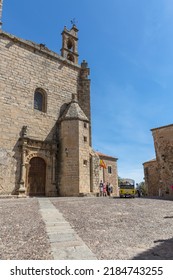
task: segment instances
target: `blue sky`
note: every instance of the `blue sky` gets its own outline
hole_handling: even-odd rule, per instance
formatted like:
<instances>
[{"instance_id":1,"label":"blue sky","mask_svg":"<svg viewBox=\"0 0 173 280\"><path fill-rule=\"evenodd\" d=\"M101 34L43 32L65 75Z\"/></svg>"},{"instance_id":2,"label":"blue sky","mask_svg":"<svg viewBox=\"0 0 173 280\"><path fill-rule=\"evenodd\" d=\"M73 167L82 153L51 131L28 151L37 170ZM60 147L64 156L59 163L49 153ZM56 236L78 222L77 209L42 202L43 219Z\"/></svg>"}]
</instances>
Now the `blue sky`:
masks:
<instances>
[{"instance_id":1,"label":"blue sky","mask_svg":"<svg viewBox=\"0 0 173 280\"><path fill-rule=\"evenodd\" d=\"M86 58L91 70L91 82L92 136L93 148L101 152L118 158L118 172L120 177L132 178L138 183L142 181L144 176L142 163L154 158L155 154L151 128L171 124L173 119L173 112L172 108L173 100L173 0L167 0L72 0L48 0L32 0L28 1L20 0L4 0L3 13L3 30L19 37L39 43L43 43L52 50L60 54L61 44L61 33L65 25L70 29L71 25L70 21L75 18L79 33L79 62Z\"/></svg>"}]
</instances>

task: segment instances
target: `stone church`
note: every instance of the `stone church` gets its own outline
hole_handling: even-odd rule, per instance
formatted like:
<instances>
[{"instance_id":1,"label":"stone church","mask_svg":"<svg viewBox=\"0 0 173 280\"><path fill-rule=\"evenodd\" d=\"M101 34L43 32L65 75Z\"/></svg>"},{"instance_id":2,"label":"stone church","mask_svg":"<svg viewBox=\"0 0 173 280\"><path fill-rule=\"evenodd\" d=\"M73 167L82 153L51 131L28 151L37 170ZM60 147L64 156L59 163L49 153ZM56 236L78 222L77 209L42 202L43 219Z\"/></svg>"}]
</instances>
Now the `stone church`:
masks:
<instances>
[{"instance_id":1,"label":"stone church","mask_svg":"<svg viewBox=\"0 0 173 280\"><path fill-rule=\"evenodd\" d=\"M99 191L99 180L110 182L113 186L115 196L118 188L117 169L117 158L95 152L92 147L90 96L90 70L85 60L78 64L78 28L74 25L68 30L65 26L62 32L62 46L60 55L50 50L44 45L19 38L0 29L0 194L20 194L32 196L36 195L47 196L65 196L96 195ZM100 159L106 163L104 169L100 164Z\"/></svg>"}]
</instances>

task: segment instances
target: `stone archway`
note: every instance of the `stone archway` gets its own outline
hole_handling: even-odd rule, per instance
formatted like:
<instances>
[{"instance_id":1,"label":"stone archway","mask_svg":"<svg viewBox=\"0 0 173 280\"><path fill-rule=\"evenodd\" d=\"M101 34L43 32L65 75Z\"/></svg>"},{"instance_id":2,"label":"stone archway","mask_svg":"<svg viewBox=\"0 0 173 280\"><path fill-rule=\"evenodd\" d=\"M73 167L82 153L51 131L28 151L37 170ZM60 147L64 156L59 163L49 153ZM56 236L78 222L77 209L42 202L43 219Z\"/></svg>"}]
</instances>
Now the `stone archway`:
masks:
<instances>
[{"instance_id":1,"label":"stone archway","mask_svg":"<svg viewBox=\"0 0 173 280\"><path fill-rule=\"evenodd\" d=\"M34 157L30 160L29 164L28 181L28 195L35 196L43 196L45 195L46 177L46 164L44 160L42 158L38 157Z\"/></svg>"}]
</instances>

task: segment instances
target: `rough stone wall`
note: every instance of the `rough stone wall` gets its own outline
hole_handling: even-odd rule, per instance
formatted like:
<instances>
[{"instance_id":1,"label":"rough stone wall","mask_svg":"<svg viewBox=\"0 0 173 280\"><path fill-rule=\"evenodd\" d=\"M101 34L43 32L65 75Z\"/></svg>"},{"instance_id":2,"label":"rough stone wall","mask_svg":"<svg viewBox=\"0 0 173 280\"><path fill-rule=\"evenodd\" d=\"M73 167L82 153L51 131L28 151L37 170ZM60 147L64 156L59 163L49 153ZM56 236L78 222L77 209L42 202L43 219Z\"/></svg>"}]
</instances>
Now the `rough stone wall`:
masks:
<instances>
[{"instance_id":1,"label":"rough stone wall","mask_svg":"<svg viewBox=\"0 0 173 280\"><path fill-rule=\"evenodd\" d=\"M107 168L103 170L104 174L104 178L106 183L111 183L111 184L113 187L113 195L118 196L118 182L117 165L117 161L115 159L111 159L111 158L109 159L104 159L104 161L106 165ZM108 167L110 166L111 168L111 173L108 172Z\"/></svg>"},{"instance_id":2,"label":"rough stone wall","mask_svg":"<svg viewBox=\"0 0 173 280\"><path fill-rule=\"evenodd\" d=\"M13 178L15 177L16 167L16 163L14 158L13 157L13 152L9 150L11 149L7 149L4 147L0 147L0 194L5 194L11 192L14 188L14 183Z\"/></svg>"},{"instance_id":3,"label":"rough stone wall","mask_svg":"<svg viewBox=\"0 0 173 280\"><path fill-rule=\"evenodd\" d=\"M74 120L65 120L61 122L60 139L60 171L60 175L59 182L60 180L59 189L59 194L63 196L67 196L78 195L79 191L79 145L79 135L78 137L79 130L78 121Z\"/></svg>"},{"instance_id":4,"label":"rough stone wall","mask_svg":"<svg viewBox=\"0 0 173 280\"><path fill-rule=\"evenodd\" d=\"M86 62L84 61L81 65L80 80L78 86L78 96L79 104L82 109L88 118L90 122L90 143L89 141L90 146L92 145L91 132L91 116L90 99L90 80L88 77L90 71Z\"/></svg>"},{"instance_id":5,"label":"rough stone wall","mask_svg":"<svg viewBox=\"0 0 173 280\"><path fill-rule=\"evenodd\" d=\"M143 163L144 170L145 182L147 190L147 194L150 196L159 196L160 194L160 189L161 185L160 184L160 180L158 164L156 160L153 160Z\"/></svg>"},{"instance_id":6,"label":"rough stone wall","mask_svg":"<svg viewBox=\"0 0 173 280\"><path fill-rule=\"evenodd\" d=\"M21 156L18 147L18 141L23 124L28 127L28 137L42 141L51 140L56 130L56 122L60 114L61 109L64 104L70 102L72 93L76 94L78 89L78 80L80 69L81 68L70 63L65 62L61 57L42 46L22 40L0 31L0 55L1 59L0 68L0 152L0 193L11 193L20 178L19 169L17 165ZM46 113L34 110L34 93L37 88L41 88L46 92L47 106Z\"/></svg>"},{"instance_id":7,"label":"rough stone wall","mask_svg":"<svg viewBox=\"0 0 173 280\"><path fill-rule=\"evenodd\" d=\"M88 122L85 128L84 123L83 121L79 121L79 176L79 193L90 193L90 163L89 144L89 125Z\"/></svg>"},{"instance_id":8,"label":"rough stone wall","mask_svg":"<svg viewBox=\"0 0 173 280\"><path fill-rule=\"evenodd\" d=\"M70 119L72 120L63 120L61 123L61 131L60 135L61 135L60 141L61 145L60 150L61 155L60 160L61 164L60 175L60 183L59 187L60 195L67 195L72 196L81 194L90 193L90 166L89 143L89 126L84 127L84 122L80 120L76 120Z\"/></svg>"},{"instance_id":9,"label":"rough stone wall","mask_svg":"<svg viewBox=\"0 0 173 280\"><path fill-rule=\"evenodd\" d=\"M164 196L173 197L173 189L170 187L173 186L173 125L170 125L162 127L156 129L152 129L152 132L154 140L154 144L156 153L156 157L158 165L162 190L162 193Z\"/></svg>"},{"instance_id":10,"label":"rough stone wall","mask_svg":"<svg viewBox=\"0 0 173 280\"><path fill-rule=\"evenodd\" d=\"M99 164L100 160L99 157L96 152L94 152L90 147L91 164L90 162L91 166L91 191L95 194L99 193L99 182L100 184L99 177L100 179L99 175L99 171L100 169Z\"/></svg>"}]
</instances>

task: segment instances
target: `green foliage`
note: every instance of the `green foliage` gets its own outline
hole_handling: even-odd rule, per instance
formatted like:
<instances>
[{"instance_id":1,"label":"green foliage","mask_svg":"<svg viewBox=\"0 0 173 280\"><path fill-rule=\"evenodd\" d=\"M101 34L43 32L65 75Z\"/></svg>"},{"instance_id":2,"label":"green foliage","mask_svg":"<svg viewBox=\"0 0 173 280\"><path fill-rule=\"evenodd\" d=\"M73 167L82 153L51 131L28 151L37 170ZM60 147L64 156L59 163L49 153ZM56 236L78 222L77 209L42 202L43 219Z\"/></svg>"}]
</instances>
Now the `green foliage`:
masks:
<instances>
[{"instance_id":1,"label":"green foliage","mask_svg":"<svg viewBox=\"0 0 173 280\"><path fill-rule=\"evenodd\" d=\"M118 185L119 187L122 180L122 178L118 176Z\"/></svg>"},{"instance_id":2,"label":"green foliage","mask_svg":"<svg viewBox=\"0 0 173 280\"><path fill-rule=\"evenodd\" d=\"M144 197L145 196L147 195L147 191L146 187L145 182L140 182L137 187L137 188L141 193Z\"/></svg>"}]
</instances>

